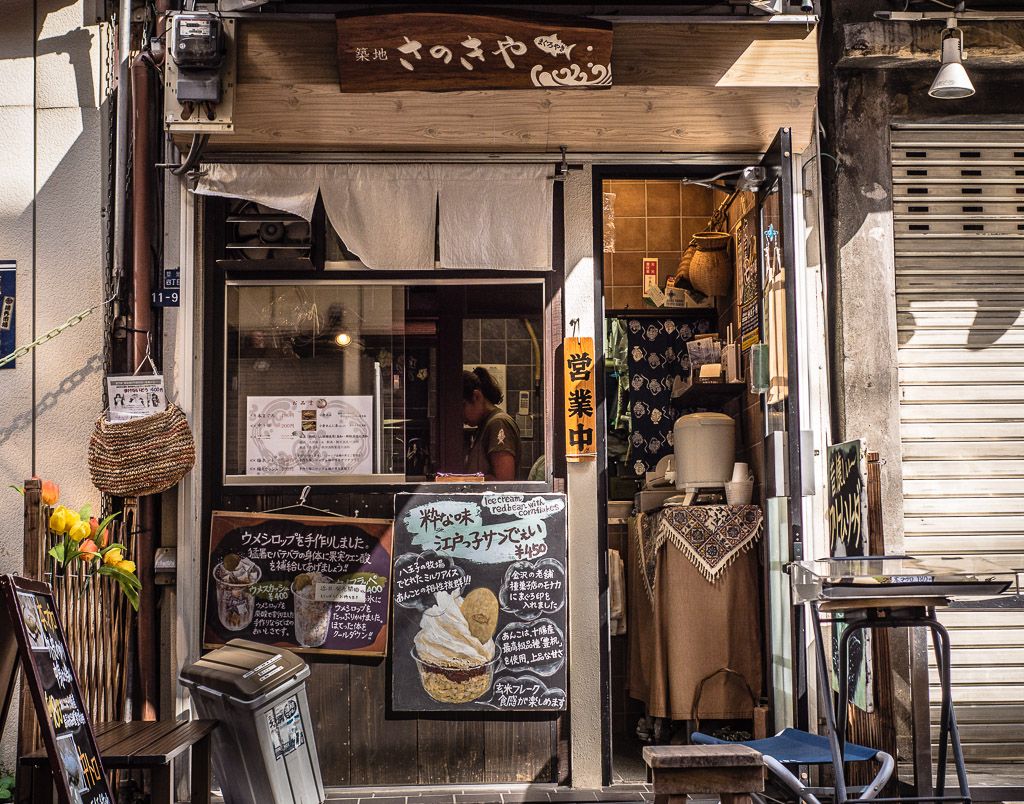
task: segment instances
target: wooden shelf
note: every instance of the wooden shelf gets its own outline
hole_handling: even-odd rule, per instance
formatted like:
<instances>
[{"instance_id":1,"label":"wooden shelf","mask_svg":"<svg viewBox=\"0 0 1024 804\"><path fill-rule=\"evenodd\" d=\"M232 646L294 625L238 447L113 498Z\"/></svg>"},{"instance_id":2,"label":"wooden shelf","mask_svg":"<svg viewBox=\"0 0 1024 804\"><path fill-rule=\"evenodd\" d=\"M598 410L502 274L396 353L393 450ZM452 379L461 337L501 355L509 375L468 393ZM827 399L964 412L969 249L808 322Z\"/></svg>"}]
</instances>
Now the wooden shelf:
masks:
<instances>
[{"instance_id":1,"label":"wooden shelf","mask_svg":"<svg viewBox=\"0 0 1024 804\"><path fill-rule=\"evenodd\" d=\"M718 313L716 308L712 307L698 308L645 307L641 308L607 309L604 315L606 319L620 318L618 319L633 318L645 319L652 318L672 318L694 320L699 320L716 317Z\"/></svg>"},{"instance_id":2,"label":"wooden shelf","mask_svg":"<svg viewBox=\"0 0 1024 804\"><path fill-rule=\"evenodd\" d=\"M717 382L713 383L694 383L689 385L680 396L674 398L673 403L678 407L706 407L722 405L741 396L746 386L745 382Z\"/></svg>"}]
</instances>

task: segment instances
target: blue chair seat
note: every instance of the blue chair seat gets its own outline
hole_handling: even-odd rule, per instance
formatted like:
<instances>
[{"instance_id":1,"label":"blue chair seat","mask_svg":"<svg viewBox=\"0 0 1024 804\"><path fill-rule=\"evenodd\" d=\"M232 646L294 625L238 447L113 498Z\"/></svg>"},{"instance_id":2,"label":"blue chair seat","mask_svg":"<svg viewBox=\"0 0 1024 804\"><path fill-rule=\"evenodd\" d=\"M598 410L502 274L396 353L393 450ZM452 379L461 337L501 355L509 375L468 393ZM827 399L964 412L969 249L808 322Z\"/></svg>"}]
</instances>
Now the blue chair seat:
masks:
<instances>
[{"instance_id":1,"label":"blue chair seat","mask_svg":"<svg viewBox=\"0 0 1024 804\"><path fill-rule=\"evenodd\" d=\"M814 735L797 729L787 728L774 736L757 740L745 741L738 744L750 747L787 765L816 765L831 764L832 760L828 739L824 736ZM852 743L845 743L844 760L856 762L867 761L875 758L878 750ZM709 745L716 744L726 744L730 742L696 731L692 736L693 743Z\"/></svg>"}]
</instances>

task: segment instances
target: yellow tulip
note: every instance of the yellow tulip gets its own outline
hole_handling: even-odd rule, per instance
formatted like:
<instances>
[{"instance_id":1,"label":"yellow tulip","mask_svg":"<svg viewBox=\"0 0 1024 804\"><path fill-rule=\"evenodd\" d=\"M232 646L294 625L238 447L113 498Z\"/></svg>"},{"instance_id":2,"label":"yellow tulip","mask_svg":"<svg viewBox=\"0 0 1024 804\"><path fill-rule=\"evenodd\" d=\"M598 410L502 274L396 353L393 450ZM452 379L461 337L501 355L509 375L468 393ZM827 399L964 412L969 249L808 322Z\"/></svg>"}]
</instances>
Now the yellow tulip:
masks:
<instances>
[{"instance_id":1,"label":"yellow tulip","mask_svg":"<svg viewBox=\"0 0 1024 804\"><path fill-rule=\"evenodd\" d=\"M125 572L130 573L134 573L136 569L136 565L134 561L128 560L122 560L116 564L116 568Z\"/></svg>"},{"instance_id":2,"label":"yellow tulip","mask_svg":"<svg viewBox=\"0 0 1024 804\"><path fill-rule=\"evenodd\" d=\"M77 525L82 521L79 512L69 509L65 509L65 531L69 533Z\"/></svg>"},{"instance_id":3,"label":"yellow tulip","mask_svg":"<svg viewBox=\"0 0 1024 804\"><path fill-rule=\"evenodd\" d=\"M67 528L67 516L68 510L63 506L57 506L51 514L49 521L49 527L54 533L63 534Z\"/></svg>"},{"instance_id":4,"label":"yellow tulip","mask_svg":"<svg viewBox=\"0 0 1024 804\"><path fill-rule=\"evenodd\" d=\"M120 563L125 560L122 552L120 548L116 548L106 552L103 558L105 564L116 567Z\"/></svg>"},{"instance_id":5,"label":"yellow tulip","mask_svg":"<svg viewBox=\"0 0 1024 804\"><path fill-rule=\"evenodd\" d=\"M90 538L91 532L88 522L80 520L68 530L68 534L71 539L76 542L80 542L84 539Z\"/></svg>"}]
</instances>

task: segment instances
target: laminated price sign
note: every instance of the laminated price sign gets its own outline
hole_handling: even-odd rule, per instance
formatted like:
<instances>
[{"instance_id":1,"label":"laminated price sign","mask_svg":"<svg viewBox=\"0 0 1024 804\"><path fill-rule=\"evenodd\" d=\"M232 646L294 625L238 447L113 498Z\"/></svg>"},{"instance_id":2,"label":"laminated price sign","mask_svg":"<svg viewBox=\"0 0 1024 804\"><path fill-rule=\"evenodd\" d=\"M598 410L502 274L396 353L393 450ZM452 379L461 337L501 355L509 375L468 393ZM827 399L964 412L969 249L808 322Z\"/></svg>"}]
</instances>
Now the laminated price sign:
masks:
<instances>
[{"instance_id":1,"label":"laminated price sign","mask_svg":"<svg viewBox=\"0 0 1024 804\"><path fill-rule=\"evenodd\" d=\"M566 455L568 462L595 461L597 453L595 417L596 404L595 383L596 362L593 337L569 337L563 341L564 367L564 395L563 406L565 418Z\"/></svg>"}]
</instances>

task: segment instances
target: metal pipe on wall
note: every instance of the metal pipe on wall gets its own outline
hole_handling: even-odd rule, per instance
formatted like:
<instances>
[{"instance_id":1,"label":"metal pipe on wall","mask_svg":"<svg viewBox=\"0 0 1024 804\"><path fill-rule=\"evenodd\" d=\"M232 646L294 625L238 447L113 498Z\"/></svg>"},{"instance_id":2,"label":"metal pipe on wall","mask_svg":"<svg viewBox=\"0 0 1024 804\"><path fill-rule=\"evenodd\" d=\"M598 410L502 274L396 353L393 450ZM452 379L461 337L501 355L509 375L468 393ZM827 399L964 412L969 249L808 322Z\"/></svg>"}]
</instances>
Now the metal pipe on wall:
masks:
<instances>
[{"instance_id":1,"label":"metal pipe on wall","mask_svg":"<svg viewBox=\"0 0 1024 804\"><path fill-rule=\"evenodd\" d=\"M155 165L152 146L153 115L152 108L153 97L150 71L152 62L148 54L144 52L134 57L131 67L132 103L132 300L131 364L133 369L140 368L149 352L154 324L151 302L153 264L154 176ZM156 543L154 501L150 495L139 499L138 572L142 585L138 618L139 700L139 715L142 720L156 720L158 716L158 664L156 627L154 561Z\"/></svg>"}]
</instances>

